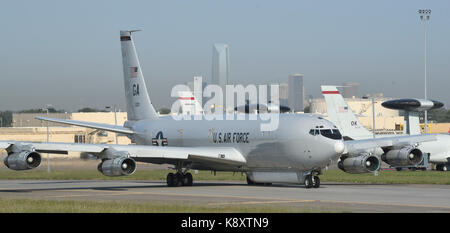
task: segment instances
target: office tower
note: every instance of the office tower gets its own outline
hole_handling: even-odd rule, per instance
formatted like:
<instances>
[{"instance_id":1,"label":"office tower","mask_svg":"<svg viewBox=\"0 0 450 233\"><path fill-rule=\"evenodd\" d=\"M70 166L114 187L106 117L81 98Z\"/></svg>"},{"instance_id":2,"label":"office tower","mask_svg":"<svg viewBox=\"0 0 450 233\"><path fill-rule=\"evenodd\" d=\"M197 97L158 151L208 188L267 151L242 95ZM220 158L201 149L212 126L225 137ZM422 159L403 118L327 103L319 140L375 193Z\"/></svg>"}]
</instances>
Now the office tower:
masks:
<instances>
[{"instance_id":1,"label":"office tower","mask_svg":"<svg viewBox=\"0 0 450 233\"><path fill-rule=\"evenodd\" d=\"M304 95L303 78L303 74L295 74L293 75L289 75L288 82L289 89L288 92L288 96L289 96L288 100L289 106L292 110L290 111L299 112L304 110Z\"/></svg>"},{"instance_id":2,"label":"office tower","mask_svg":"<svg viewBox=\"0 0 450 233\"><path fill-rule=\"evenodd\" d=\"M287 83L279 83L279 98L282 99L286 99L286 101L289 97L289 91L288 89L289 87Z\"/></svg>"},{"instance_id":3,"label":"office tower","mask_svg":"<svg viewBox=\"0 0 450 233\"><path fill-rule=\"evenodd\" d=\"M287 106L289 106L288 100L289 98L289 88L288 83L279 83L279 97L280 105Z\"/></svg>"},{"instance_id":4,"label":"office tower","mask_svg":"<svg viewBox=\"0 0 450 233\"><path fill-rule=\"evenodd\" d=\"M345 82L347 83L343 83L343 93L342 93L344 98L358 98L359 96L359 83L349 82Z\"/></svg>"},{"instance_id":5,"label":"office tower","mask_svg":"<svg viewBox=\"0 0 450 233\"><path fill-rule=\"evenodd\" d=\"M229 58L229 48L227 44L214 44L213 46L212 65L212 75L211 84L213 84L221 86L223 91L225 97L225 88L228 83L229 71L230 71Z\"/></svg>"}]
</instances>

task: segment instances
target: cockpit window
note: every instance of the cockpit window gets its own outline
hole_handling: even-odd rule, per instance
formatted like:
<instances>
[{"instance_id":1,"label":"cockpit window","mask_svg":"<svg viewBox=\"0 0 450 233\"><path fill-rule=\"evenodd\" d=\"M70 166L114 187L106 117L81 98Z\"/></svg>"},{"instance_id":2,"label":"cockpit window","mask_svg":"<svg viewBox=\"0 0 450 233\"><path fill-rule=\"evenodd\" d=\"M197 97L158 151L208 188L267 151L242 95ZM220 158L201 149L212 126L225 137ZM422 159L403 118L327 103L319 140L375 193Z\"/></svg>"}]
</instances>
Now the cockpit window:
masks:
<instances>
[{"instance_id":1,"label":"cockpit window","mask_svg":"<svg viewBox=\"0 0 450 233\"><path fill-rule=\"evenodd\" d=\"M309 134L315 136L315 135L319 135L320 134L318 129L311 129L309 132Z\"/></svg>"},{"instance_id":2,"label":"cockpit window","mask_svg":"<svg viewBox=\"0 0 450 233\"><path fill-rule=\"evenodd\" d=\"M309 134L315 136L320 134L321 135L328 138L333 139L339 140L342 139L342 135L340 133L338 129L310 129Z\"/></svg>"},{"instance_id":3,"label":"cockpit window","mask_svg":"<svg viewBox=\"0 0 450 233\"><path fill-rule=\"evenodd\" d=\"M338 140L342 139L342 135L340 134L339 130L335 129L321 129L320 132L321 135L325 137Z\"/></svg>"},{"instance_id":4,"label":"cockpit window","mask_svg":"<svg viewBox=\"0 0 450 233\"><path fill-rule=\"evenodd\" d=\"M320 134L319 129L311 129L309 132L309 134L315 136Z\"/></svg>"}]
</instances>

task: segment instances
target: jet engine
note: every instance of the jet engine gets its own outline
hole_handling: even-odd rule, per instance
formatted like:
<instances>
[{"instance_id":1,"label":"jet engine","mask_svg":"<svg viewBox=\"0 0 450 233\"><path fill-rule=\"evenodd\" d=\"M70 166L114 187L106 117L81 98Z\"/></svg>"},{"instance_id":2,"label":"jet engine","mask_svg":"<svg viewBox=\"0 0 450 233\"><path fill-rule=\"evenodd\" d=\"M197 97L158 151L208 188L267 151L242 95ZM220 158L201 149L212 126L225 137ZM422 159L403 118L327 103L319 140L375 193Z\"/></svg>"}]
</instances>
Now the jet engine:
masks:
<instances>
[{"instance_id":1,"label":"jet engine","mask_svg":"<svg viewBox=\"0 0 450 233\"><path fill-rule=\"evenodd\" d=\"M103 174L107 176L119 176L130 175L134 173L136 169L136 163L133 159L125 157L119 157L117 158L111 159L107 159L101 162L98 166L98 170Z\"/></svg>"},{"instance_id":2,"label":"jet engine","mask_svg":"<svg viewBox=\"0 0 450 233\"><path fill-rule=\"evenodd\" d=\"M355 174L373 172L379 169L380 165L380 163L379 159L375 156L367 154L361 154L361 155L354 157L348 157L338 162L338 167L345 172Z\"/></svg>"},{"instance_id":3,"label":"jet engine","mask_svg":"<svg viewBox=\"0 0 450 233\"><path fill-rule=\"evenodd\" d=\"M20 151L22 152L11 153L5 158L4 163L7 168L14 170L27 170L35 168L39 166L41 162L41 156L38 152L32 151Z\"/></svg>"},{"instance_id":4,"label":"jet engine","mask_svg":"<svg viewBox=\"0 0 450 233\"><path fill-rule=\"evenodd\" d=\"M381 159L388 164L392 166L400 166L415 165L419 163L423 160L423 155L422 151L416 148L411 146L407 146L399 149L394 149L387 151L383 154L381 155Z\"/></svg>"}]
</instances>

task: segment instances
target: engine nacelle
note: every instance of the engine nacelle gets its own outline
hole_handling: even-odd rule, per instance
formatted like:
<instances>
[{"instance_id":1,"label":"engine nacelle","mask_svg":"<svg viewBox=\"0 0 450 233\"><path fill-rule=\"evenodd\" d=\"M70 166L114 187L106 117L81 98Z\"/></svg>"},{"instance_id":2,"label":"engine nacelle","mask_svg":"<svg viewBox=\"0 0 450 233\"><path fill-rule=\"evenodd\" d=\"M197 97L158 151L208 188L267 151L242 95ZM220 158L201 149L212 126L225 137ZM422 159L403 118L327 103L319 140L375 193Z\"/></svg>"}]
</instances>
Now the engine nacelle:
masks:
<instances>
[{"instance_id":1,"label":"engine nacelle","mask_svg":"<svg viewBox=\"0 0 450 233\"><path fill-rule=\"evenodd\" d=\"M423 155L422 151L418 149L411 146L407 146L409 147L404 147L400 149L396 149L390 150L385 153L381 155L381 159L388 164L392 166L401 166L416 165L420 163L423 159Z\"/></svg>"},{"instance_id":2,"label":"engine nacelle","mask_svg":"<svg viewBox=\"0 0 450 233\"><path fill-rule=\"evenodd\" d=\"M27 170L35 168L39 166L41 162L41 156L38 152L32 151L20 151L22 152L12 153L7 156L4 161L5 166L13 170Z\"/></svg>"},{"instance_id":3,"label":"engine nacelle","mask_svg":"<svg viewBox=\"0 0 450 233\"><path fill-rule=\"evenodd\" d=\"M363 173L374 172L379 169L380 165L380 161L379 160L376 156L363 154L362 155L355 157L349 157L339 161L338 165L339 169L343 170L345 172L355 174L359 174Z\"/></svg>"},{"instance_id":4,"label":"engine nacelle","mask_svg":"<svg viewBox=\"0 0 450 233\"><path fill-rule=\"evenodd\" d=\"M121 176L130 175L134 173L136 169L136 163L133 159L125 157L117 157L119 158L105 160L98 165L98 170L103 174L107 176Z\"/></svg>"}]
</instances>

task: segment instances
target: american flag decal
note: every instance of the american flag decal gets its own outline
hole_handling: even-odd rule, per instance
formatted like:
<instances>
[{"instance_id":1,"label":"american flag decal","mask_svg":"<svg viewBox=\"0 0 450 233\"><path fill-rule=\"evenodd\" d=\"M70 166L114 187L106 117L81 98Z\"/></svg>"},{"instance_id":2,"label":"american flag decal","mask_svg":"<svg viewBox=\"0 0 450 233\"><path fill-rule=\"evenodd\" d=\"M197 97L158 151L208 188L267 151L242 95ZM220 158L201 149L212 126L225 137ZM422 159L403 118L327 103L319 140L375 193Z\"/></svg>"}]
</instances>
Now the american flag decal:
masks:
<instances>
[{"instance_id":1,"label":"american flag decal","mask_svg":"<svg viewBox=\"0 0 450 233\"><path fill-rule=\"evenodd\" d=\"M347 112L348 111L348 107L346 106L344 107L339 107L339 112L342 113Z\"/></svg>"},{"instance_id":2,"label":"american flag decal","mask_svg":"<svg viewBox=\"0 0 450 233\"><path fill-rule=\"evenodd\" d=\"M138 67L130 67L130 77L132 78L136 78L138 74Z\"/></svg>"}]
</instances>

